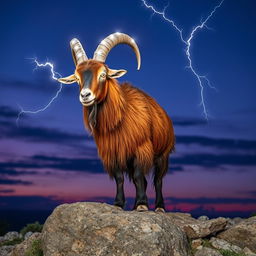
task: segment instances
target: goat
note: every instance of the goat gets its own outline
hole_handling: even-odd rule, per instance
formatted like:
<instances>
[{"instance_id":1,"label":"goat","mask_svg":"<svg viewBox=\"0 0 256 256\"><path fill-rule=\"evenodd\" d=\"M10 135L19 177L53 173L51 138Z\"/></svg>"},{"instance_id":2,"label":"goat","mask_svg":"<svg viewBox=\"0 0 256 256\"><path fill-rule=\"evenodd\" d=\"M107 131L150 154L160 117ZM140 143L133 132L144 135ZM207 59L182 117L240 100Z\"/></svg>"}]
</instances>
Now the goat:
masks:
<instances>
[{"instance_id":1,"label":"goat","mask_svg":"<svg viewBox=\"0 0 256 256\"><path fill-rule=\"evenodd\" d=\"M138 47L134 40L128 35L121 33L114 33L105 38L99 45L95 51L93 59L88 59L82 46L78 39L74 38L70 43L73 57L76 67L74 75L58 79L62 83L68 84L77 82L80 87L80 93L79 97L83 107L83 115L86 128L92 133L98 149L98 153L103 163L104 168L108 173L110 177L115 179L116 183L116 194L114 205L124 208L125 202L125 197L123 188L124 180L124 173L128 175L135 185L136 189L136 196L134 208L139 211L144 211L148 210L148 201L146 193L147 181L145 177L154 165L154 184L156 193L155 212L165 212L165 207L162 192L162 180L168 169L168 164L169 154L173 151L175 143L175 137L172 123L167 114L154 99L141 90L128 83L119 84L116 79L124 75L128 71L110 69L105 63L106 58L111 49L118 44L124 43L130 45L136 54L139 70L141 61L140 54Z\"/></svg>"}]
</instances>

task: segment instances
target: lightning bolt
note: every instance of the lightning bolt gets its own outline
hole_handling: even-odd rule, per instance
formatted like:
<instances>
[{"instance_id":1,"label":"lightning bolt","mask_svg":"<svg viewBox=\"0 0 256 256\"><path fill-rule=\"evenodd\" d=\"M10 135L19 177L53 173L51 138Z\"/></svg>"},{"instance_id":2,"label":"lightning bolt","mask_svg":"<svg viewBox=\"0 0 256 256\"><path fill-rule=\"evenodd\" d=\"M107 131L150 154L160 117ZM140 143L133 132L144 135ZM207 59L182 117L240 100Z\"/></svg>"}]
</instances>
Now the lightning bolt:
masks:
<instances>
[{"instance_id":1,"label":"lightning bolt","mask_svg":"<svg viewBox=\"0 0 256 256\"><path fill-rule=\"evenodd\" d=\"M34 111L30 110L25 110L19 105L18 105L20 108L20 113L19 111L16 121L17 126L19 121L19 120L22 114L36 114L45 111L59 95L62 89L62 85L61 82L59 88L56 93L47 104L43 107L39 109ZM57 79L62 76L57 72L54 70L54 66L51 62L39 63L36 58L32 58L33 62L37 65L36 66L34 70L35 70L39 67L50 67L51 74L51 78L54 80L58 80Z\"/></svg>"},{"instance_id":2,"label":"lightning bolt","mask_svg":"<svg viewBox=\"0 0 256 256\"><path fill-rule=\"evenodd\" d=\"M166 10L168 6L168 5L162 10L164 11L158 11L154 6L147 3L146 0L141 0L143 4L146 8L153 10L153 14L157 14L159 15L167 22L178 32L180 39L185 45L185 53L188 60L188 64L187 68L191 71L197 80L200 88L200 94L201 100L200 105L202 106L203 110L204 117L208 120L208 113L205 102L204 91L204 81L211 89L217 89L211 85L209 80L208 79L205 75L201 75L196 71L194 67L193 62L191 55L191 48L192 42L196 33L204 28L209 29L207 25L206 24L208 21L214 14L218 8L220 8L224 0L221 0L219 4L214 7L214 8L206 18L201 20L199 24L197 26L193 27L189 35L186 40L183 34L183 30L177 26L173 19L166 17Z\"/></svg>"}]
</instances>

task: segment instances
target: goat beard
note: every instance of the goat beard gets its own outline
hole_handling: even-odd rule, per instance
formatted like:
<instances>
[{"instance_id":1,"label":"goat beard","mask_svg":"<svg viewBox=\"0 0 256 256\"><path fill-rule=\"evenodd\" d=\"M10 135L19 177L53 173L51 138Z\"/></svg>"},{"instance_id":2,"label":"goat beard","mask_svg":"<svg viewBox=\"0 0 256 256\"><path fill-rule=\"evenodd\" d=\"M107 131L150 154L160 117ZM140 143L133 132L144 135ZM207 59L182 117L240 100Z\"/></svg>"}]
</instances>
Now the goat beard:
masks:
<instances>
[{"instance_id":1,"label":"goat beard","mask_svg":"<svg viewBox=\"0 0 256 256\"><path fill-rule=\"evenodd\" d=\"M97 104L96 101L93 105L88 108L89 112L88 110L88 119L90 126L92 130L96 127L97 123Z\"/></svg>"}]
</instances>

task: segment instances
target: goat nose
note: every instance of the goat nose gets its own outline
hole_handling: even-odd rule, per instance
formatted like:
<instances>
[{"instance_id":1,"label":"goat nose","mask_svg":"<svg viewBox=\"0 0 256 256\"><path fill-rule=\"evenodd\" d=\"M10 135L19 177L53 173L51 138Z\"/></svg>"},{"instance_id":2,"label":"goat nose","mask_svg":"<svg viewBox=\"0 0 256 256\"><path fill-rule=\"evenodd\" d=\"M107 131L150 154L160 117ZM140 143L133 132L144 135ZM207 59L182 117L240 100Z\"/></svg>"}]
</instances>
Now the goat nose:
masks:
<instances>
[{"instance_id":1,"label":"goat nose","mask_svg":"<svg viewBox=\"0 0 256 256\"><path fill-rule=\"evenodd\" d=\"M86 98L90 96L91 94L91 92L86 92L88 93L85 93L84 97L86 97Z\"/></svg>"},{"instance_id":2,"label":"goat nose","mask_svg":"<svg viewBox=\"0 0 256 256\"><path fill-rule=\"evenodd\" d=\"M83 91L85 92L81 92L81 96L84 98L89 98L87 97L91 96L91 92L89 91Z\"/></svg>"}]
</instances>

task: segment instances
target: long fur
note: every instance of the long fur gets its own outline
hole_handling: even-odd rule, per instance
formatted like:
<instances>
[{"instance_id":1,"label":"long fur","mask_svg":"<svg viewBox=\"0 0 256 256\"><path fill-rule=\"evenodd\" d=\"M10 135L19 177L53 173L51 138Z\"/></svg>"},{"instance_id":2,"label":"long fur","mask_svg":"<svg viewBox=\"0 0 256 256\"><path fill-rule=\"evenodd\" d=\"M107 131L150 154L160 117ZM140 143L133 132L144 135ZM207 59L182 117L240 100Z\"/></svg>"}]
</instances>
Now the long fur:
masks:
<instances>
[{"instance_id":1,"label":"long fur","mask_svg":"<svg viewBox=\"0 0 256 256\"><path fill-rule=\"evenodd\" d=\"M97 120L96 125L93 129L89 122L88 117L92 108L84 107L84 121L87 129L91 131L93 135L98 148L98 153L103 163L104 167L111 177L113 177L113 172L118 168L126 172L131 176L133 169L133 164L136 164L146 175L153 165L164 160L168 166L168 157L170 152L174 149L175 139L172 123L167 114L152 97L149 96L144 92L134 87L128 83L119 84L115 79L108 79L106 82L107 93L105 99L97 105ZM158 176L163 177L168 167L162 169L162 173Z\"/></svg>"}]
</instances>

